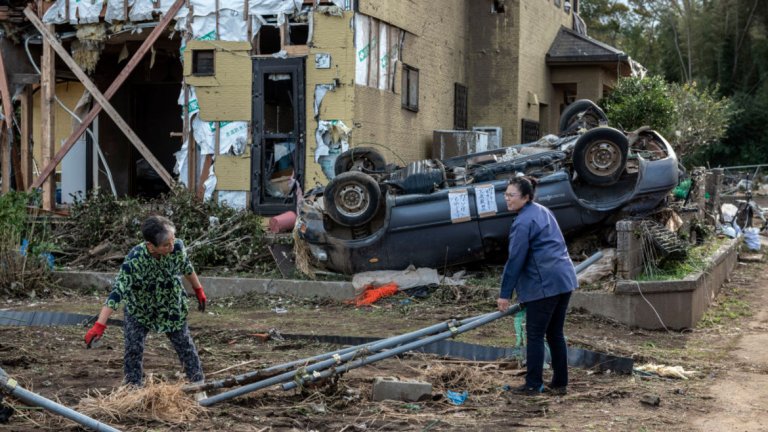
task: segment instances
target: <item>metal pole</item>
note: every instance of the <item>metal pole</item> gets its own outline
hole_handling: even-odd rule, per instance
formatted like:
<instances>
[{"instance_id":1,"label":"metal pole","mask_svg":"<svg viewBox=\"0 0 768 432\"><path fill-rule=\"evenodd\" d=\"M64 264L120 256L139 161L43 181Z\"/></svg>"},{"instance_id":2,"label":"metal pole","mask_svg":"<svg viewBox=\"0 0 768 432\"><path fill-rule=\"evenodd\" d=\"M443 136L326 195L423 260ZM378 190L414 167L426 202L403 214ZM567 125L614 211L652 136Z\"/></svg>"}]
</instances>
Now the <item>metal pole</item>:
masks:
<instances>
[{"instance_id":1,"label":"metal pole","mask_svg":"<svg viewBox=\"0 0 768 432\"><path fill-rule=\"evenodd\" d=\"M116 432L120 432L119 430L91 418L69 408L52 401L20 387L16 381L8 376L0 367L0 390L30 405L38 406L67 418L81 425L97 431Z\"/></svg>"},{"instance_id":2,"label":"metal pole","mask_svg":"<svg viewBox=\"0 0 768 432\"><path fill-rule=\"evenodd\" d=\"M426 328L365 345L360 348L350 351L342 355L338 354L329 354L333 357L300 369L307 372L325 369L339 363L355 358L359 353L367 351L373 352L392 347L409 340L438 332L445 328L450 329L478 321L486 317L499 313L493 312L459 321L453 320L434 325ZM207 407L219 402L239 396L277 384L288 381L295 378L297 370L292 370L287 372L253 383L201 400L199 405Z\"/></svg>"},{"instance_id":3,"label":"metal pole","mask_svg":"<svg viewBox=\"0 0 768 432\"><path fill-rule=\"evenodd\" d=\"M520 311L523 308L518 304L511 306L506 312L494 312L482 315L470 321L455 329L409 343L398 347L388 351L379 353L353 362L347 363L336 368L326 370L320 373L306 374L302 377L297 377L295 381L286 383L282 386L285 391L296 387L302 384L306 381L313 381L369 364L382 359L391 357L456 335L475 328L500 318ZM580 273L602 257L603 253L600 250L574 268L577 274Z\"/></svg>"},{"instance_id":4,"label":"metal pole","mask_svg":"<svg viewBox=\"0 0 768 432\"><path fill-rule=\"evenodd\" d=\"M583 271L590 266L603 257L602 251L598 251L598 252L589 257L588 259L575 266L574 268L577 274L581 273Z\"/></svg>"},{"instance_id":5,"label":"metal pole","mask_svg":"<svg viewBox=\"0 0 768 432\"><path fill-rule=\"evenodd\" d=\"M187 393L211 390L214 389L233 387L239 385L243 385L258 381L261 378L268 378L276 373L294 369L299 366L306 365L311 363L328 359L336 355L341 355L364 349L370 350L371 345L388 340L393 338L388 338L374 342L370 342L333 351L301 359L278 365L215 381L205 383L185 385L182 390ZM483 316L468 318L461 322L470 322ZM407 335L393 336L402 341L402 338ZM445 324L442 323L432 327L441 327Z\"/></svg>"},{"instance_id":6,"label":"metal pole","mask_svg":"<svg viewBox=\"0 0 768 432\"><path fill-rule=\"evenodd\" d=\"M453 329L400 346L387 351L378 353L358 360L341 365L338 367L311 374L306 374L301 377L296 377L295 381L286 383L282 386L284 390L289 390L305 383L324 378L372 363L387 358L392 357L417 348L452 337L456 335L473 329L503 317L509 315L519 312L522 308L519 304L515 304L504 312L494 312Z\"/></svg>"}]
</instances>

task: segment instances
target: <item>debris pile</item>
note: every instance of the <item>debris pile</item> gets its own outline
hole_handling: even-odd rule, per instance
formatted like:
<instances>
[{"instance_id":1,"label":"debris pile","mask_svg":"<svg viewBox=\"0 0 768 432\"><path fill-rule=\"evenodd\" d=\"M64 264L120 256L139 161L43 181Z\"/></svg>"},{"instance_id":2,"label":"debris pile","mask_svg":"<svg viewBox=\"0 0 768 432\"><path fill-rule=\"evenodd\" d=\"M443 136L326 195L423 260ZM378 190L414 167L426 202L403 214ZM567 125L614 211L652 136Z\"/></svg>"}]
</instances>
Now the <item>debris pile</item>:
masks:
<instances>
[{"instance_id":1,"label":"debris pile","mask_svg":"<svg viewBox=\"0 0 768 432\"><path fill-rule=\"evenodd\" d=\"M67 218L55 222L53 241L60 249L60 261L64 265L98 271L112 271L118 266L130 248L143 241L140 230L142 221L149 215L156 214L168 217L177 227L176 237L183 240L191 259L197 270L223 274L236 273L265 273L271 271L271 257L263 238L263 227L261 217L249 212L198 200L187 189L177 188L170 193L149 201L133 198L116 199L108 194L94 194L75 202Z\"/></svg>"}]
</instances>

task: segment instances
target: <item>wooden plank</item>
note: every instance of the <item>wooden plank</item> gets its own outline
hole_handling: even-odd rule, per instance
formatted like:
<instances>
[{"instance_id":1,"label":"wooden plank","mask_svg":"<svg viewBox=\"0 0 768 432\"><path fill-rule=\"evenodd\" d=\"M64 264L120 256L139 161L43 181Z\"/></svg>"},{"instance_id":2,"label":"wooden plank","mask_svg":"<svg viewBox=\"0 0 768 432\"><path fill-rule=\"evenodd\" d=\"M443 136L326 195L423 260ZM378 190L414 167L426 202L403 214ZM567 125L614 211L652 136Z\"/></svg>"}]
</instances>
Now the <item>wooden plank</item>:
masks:
<instances>
[{"instance_id":1,"label":"wooden plank","mask_svg":"<svg viewBox=\"0 0 768 432\"><path fill-rule=\"evenodd\" d=\"M182 6L185 0L176 0L158 24L144 41L141 46L118 75L115 80L104 93L104 98L109 99L114 95L152 46ZM54 171L56 166L82 135L103 108L98 102L85 117L80 125L70 136L55 155L53 159L50 163L43 163L44 167L39 176L32 185L32 187L39 187L48 177ZM30 16L37 18L27 7L24 11L24 13L28 20ZM35 21L40 22L39 18Z\"/></svg>"},{"instance_id":2,"label":"wooden plank","mask_svg":"<svg viewBox=\"0 0 768 432\"><path fill-rule=\"evenodd\" d=\"M20 134L20 155L21 163L20 170L22 174L23 185L29 186L33 179L32 175L33 157L31 143L32 145L33 103L33 94L31 85L26 85L22 93L20 99L21 111Z\"/></svg>"},{"instance_id":3,"label":"wooden plank","mask_svg":"<svg viewBox=\"0 0 768 432\"><path fill-rule=\"evenodd\" d=\"M3 126L0 130L0 170L2 171L2 175L1 179L2 183L0 190L3 194L10 192L11 176L11 155L7 129Z\"/></svg>"},{"instance_id":4,"label":"wooden plank","mask_svg":"<svg viewBox=\"0 0 768 432\"><path fill-rule=\"evenodd\" d=\"M5 119L6 128L10 131L12 131L12 118L13 114L12 109L12 102L8 82L8 78L6 74L5 63L3 56L0 54L0 98L2 98L2 106Z\"/></svg>"},{"instance_id":5,"label":"wooden plank","mask_svg":"<svg viewBox=\"0 0 768 432\"><path fill-rule=\"evenodd\" d=\"M15 181L16 190L20 191L25 189L25 184L21 170L20 157L19 153L13 141L14 135L10 134L9 144L11 148L11 159L12 171L14 175Z\"/></svg>"},{"instance_id":6,"label":"wooden plank","mask_svg":"<svg viewBox=\"0 0 768 432\"><path fill-rule=\"evenodd\" d=\"M205 159L202 170L199 180L197 191L197 198L203 201L205 194L205 187L204 183L208 178L213 159L211 154L205 155Z\"/></svg>"},{"instance_id":7,"label":"wooden plank","mask_svg":"<svg viewBox=\"0 0 768 432\"><path fill-rule=\"evenodd\" d=\"M57 41L55 36L47 29L37 16L29 12L27 16L30 21L36 26L43 36L50 44L55 51L64 62L75 74L81 82L112 119L118 127L169 187L173 187L173 179L167 171L124 120L106 98L72 58L63 46ZM26 14L29 9L25 9Z\"/></svg>"},{"instance_id":8,"label":"wooden plank","mask_svg":"<svg viewBox=\"0 0 768 432\"><path fill-rule=\"evenodd\" d=\"M41 153L41 161L44 166L49 165L52 173L55 169L59 162L52 160L55 152L55 108L54 104L55 92L55 54L51 44L43 40L41 68ZM33 187L38 189L42 184L42 208L49 211L56 209L55 192L55 177L45 178L41 177L35 180ZM34 19L39 19L33 15ZM50 29L54 29L51 24Z\"/></svg>"}]
</instances>

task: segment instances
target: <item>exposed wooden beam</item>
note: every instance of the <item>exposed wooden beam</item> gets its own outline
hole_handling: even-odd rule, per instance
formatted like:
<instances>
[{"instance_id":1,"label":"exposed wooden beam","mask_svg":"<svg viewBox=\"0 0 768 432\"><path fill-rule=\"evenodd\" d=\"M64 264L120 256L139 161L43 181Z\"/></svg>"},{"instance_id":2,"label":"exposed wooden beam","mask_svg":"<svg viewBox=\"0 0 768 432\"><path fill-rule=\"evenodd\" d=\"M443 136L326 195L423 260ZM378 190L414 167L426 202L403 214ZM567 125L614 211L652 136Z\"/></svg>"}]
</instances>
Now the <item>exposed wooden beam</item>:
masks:
<instances>
[{"instance_id":1,"label":"exposed wooden beam","mask_svg":"<svg viewBox=\"0 0 768 432\"><path fill-rule=\"evenodd\" d=\"M0 192L4 194L10 192L11 174L10 176L11 168L11 157L10 146L8 136L8 130L3 126L0 130L0 152L2 153L0 156L0 170L2 171L2 175L1 179L2 183L0 190Z\"/></svg>"},{"instance_id":2,"label":"exposed wooden beam","mask_svg":"<svg viewBox=\"0 0 768 432\"><path fill-rule=\"evenodd\" d=\"M136 52L103 95L108 101L117 91L139 63L182 6L185 0L176 0L161 20L144 41L141 46ZM65 142L56 154L51 163L45 164L38 178L31 187L39 187L42 182L52 173L56 166L73 146L102 109L101 103L96 103L88 114L84 117L82 122L79 127L75 130ZM23 11L27 17L32 16L37 18L28 8Z\"/></svg>"},{"instance_id":3,"label":"exposed wooden beam","mask_svg":"<svg viewBox=\"0 0 768 432\"><path fill-rule=\"evenodd\" d=\"M12 131L12 118L13 114L12 109L12 102L8 82L8 78L6 74L5 62L3 56L0 54L0 96L2 99L2 105L6 128L10 131Z\"/></svg>"},{"instance_id":4,"label":"exposed wooden beam","mask_svg":"<svg viewBox=\"0 0 768 432\"><path fill-rule=\"evenodd\" d=\"M20 141L20 169L22 176L23 185L29 186L33 180L32 173L32 163L33 159L32 148L32 141L31 137L32 131L33 112L32 85L26 85L21 95L20 102L21 102Z\"/></svg>"},{"instance_id":5,"label":"exposed wooden beam","mask_svg":"<svg viewBox=\"0 0 768 432\"><path fill-rule=\"evenodd\" d=\"M54 105L55 91L55 53L50 43L43 39L41 67L41 89L40 93L41 99L41 163L45 166L51 166L49 173L53 172L58 164L54 157L55 149L55 109ZM38 189L42 184L42 208L46 210L52 210L56 209L55 192L55 178L45 176L35 180L33 187Z\"/></svg>"},{"instance_id":6,"label":"exposed wooden beam","mask_svg":"<svg viewBox=\"0 0 768 432\"><path fill-rule=\"evenodd\" d=\"M202 169L198 183L197 194L197 199L203 200L205 195L205 183L209 176L210 168L213 162L213 155L207 154L205 157Z\"/></svg>"},{"instance_id":7,"label":"exposed wooden beam","mask_svg":"<svg viewBox=\"0 0 768 432\"><path fill-rule=\"evenodd\" d=\"M173 186L173 179L161 164L109 102L107 98L101 93L97 87L69 54L66 50L56 39L55 35L48 30L40 19L32 13L29 9L25 9L25 13L30 21L34 24L63 61L75 74L81 82L111 118L114 122L169 187Z\"/></svg>"},{"instance_id":8,"label":"exposed wooden beam","mask_svg":"<svg viewBox=\"0 0 768 432\"><path fill-rule=\"evenodd\" d=\"M11 133L9 141L10 141L11 153L11 159L12 171L14 175L15 181L16 190L20 191L25 189L25 184L23 176L21 171L20 156L13 141L14 135Z\"/></svg>"}]
</instances>

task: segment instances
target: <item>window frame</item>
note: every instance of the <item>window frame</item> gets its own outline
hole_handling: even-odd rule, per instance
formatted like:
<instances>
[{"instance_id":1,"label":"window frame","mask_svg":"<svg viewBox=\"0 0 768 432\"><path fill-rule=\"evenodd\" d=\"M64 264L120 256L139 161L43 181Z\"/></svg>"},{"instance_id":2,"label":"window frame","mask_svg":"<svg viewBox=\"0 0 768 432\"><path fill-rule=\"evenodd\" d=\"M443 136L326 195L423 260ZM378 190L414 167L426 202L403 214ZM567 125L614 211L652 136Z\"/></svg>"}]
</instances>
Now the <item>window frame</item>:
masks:
<instances>
[{"instance_id":1,"label":"window frame","mask_svg":"<svg viewBox=\"0 0 768 432\"><path fill-rule=\"evenodd\" d=\"M454 130L468 130L468 87L455 81L454 86Z\"/></svg>"},{"instance_id":2,"label":"window frame","mask_svg":"<svg viewBox=\"0 0 768 432\"><path fill-rule=\"evenodd\" d=\"M201 77L215 76L216 72L216 55L214 49L197 49L192 51L192 59L191 72L192 76ZM206 71L202 73L199 68L199 56L202 54L211 54L211 68L210 72Z\"/></svg>"},{"instance_id":3,"label":"window frame","mask_svg":"<svg viewBox=\"0 0 768 432\"><path fill-rule=\"evenodd\" d=\"M402 73L401 104L402 108L410 111L419 112L419 69L404 63L402 65ZM415 83L415 95L411 92L413 83Z\"/></svg>"}]
</instances>

